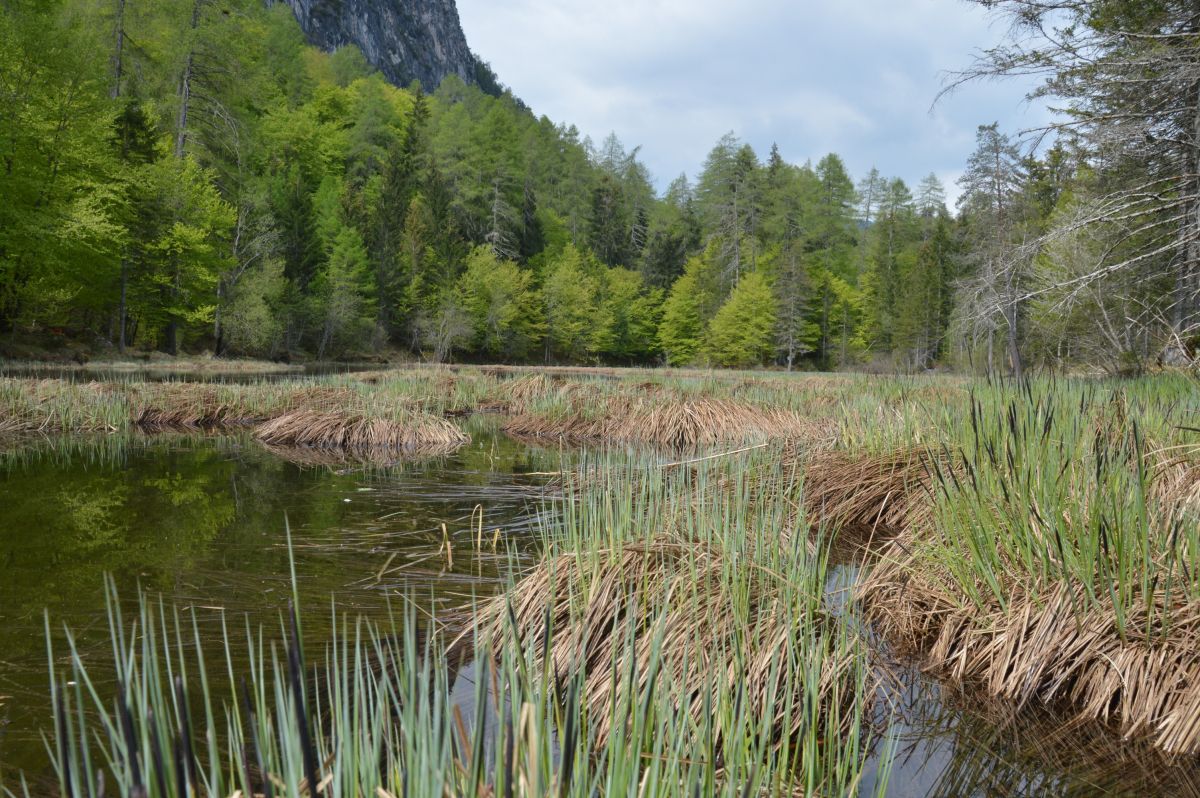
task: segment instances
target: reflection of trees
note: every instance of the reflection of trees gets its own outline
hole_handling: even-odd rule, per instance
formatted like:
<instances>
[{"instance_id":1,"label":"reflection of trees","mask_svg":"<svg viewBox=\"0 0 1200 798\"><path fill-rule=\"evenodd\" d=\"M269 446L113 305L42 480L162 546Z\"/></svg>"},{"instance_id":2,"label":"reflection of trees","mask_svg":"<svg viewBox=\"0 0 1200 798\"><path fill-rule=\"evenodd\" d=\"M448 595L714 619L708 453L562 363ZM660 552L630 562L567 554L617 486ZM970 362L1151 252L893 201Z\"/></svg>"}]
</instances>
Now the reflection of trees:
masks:
<instances>
[{"instance_id":1,"label":"reflection of trees","mask_svg":"<svg viewBox=\"0 0 1200 798\"><path fill-rule=\"evenodd\" d=\"M284 516L292 529L307 634L319 645L329 638L327 609L332 594L345 611L385 617L398 594L411 595L429 611L462 605L498 589L511 562L509 543L531 535L528 515L541 504L541 478L510 478L505 471L558 470L558 452L534 453L504 437L472 429L476 442L462 455L392 467L304 468L277 458L247 436L174 435L49 439L0 455L0 693L13 697L5 708L15 719L0 743L0 759L44 760L38 732L48 717L42 611L49 608L52 634L58 636L64 623L74 628L82 652L101 676L111 655L103 616L105 572L112 575L123 601L133 600L139 587L183 608L197 609L200 636L221 636L223 622L235 631L245 622L275 624L290 595ZM485 507L486 552L473 552L475 506ZM437 555L443 544L442 522L455 542L453 566ZM496 552L491 549L491 533L499 526L505 531ZM394 553L393 572L376 578Z\"/></svg>"},{"instance_id":2,"label":"reflection of trees","mask_svg":"<svg viewBox=\"0 0 1200 798\"><path fill-rule=\"evenodd\" d=\"M114 484L107 493L99 492L85 492L69 488L60 489L57 500L63 511L63 523L72 527L83 551L92 551L118 545L128 532L128 520L123 511L129 492L126 484Z\"/></svg>"},{"instance_id":3,"label":"reflection of trees","mask_svg":"<svg viewBox=\"0 0 1200 798\"><path fill-rule=\"evenodd\" d=\"M107 449L98 465L85 457L64 462L56 448L4 472L0 487L6 534L0 537L7 586L3 588L5 613L40 614L41 609L90 600L97 609L102 605L103 573L126 574L152 584L162 576L188 568L206 552L216 537L236 519L235 500L228 486L237 466L225 453L223 446L180 446L178 441L161 441L147 447L129 442L122 453Z\"/></svg>"}]
</instances>

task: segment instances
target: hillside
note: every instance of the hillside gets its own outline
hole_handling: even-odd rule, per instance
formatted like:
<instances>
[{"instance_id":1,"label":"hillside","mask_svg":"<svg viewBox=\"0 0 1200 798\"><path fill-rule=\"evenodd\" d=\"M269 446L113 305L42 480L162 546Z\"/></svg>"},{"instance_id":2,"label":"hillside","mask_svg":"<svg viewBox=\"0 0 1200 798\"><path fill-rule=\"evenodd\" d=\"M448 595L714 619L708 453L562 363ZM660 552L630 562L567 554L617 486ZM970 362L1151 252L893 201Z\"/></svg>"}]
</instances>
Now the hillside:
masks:
<instances>
[{"instance_id":1,"label":"hillside","mask_svg":"<svg viewBox=\"0 0 1200 798\"><path fill-rule=\"evenodd\" d=\"M445 77L453 74L469 84L479 83L486 91L495 86L494 77L471 51L462 30L454 0L293 0L287 0L311 44L328 52L343 46L353 45L360 49L370 64L377 69L394 85L405 86L416 79L429 91L436 89Z\"/></svg>"}]
</instances>

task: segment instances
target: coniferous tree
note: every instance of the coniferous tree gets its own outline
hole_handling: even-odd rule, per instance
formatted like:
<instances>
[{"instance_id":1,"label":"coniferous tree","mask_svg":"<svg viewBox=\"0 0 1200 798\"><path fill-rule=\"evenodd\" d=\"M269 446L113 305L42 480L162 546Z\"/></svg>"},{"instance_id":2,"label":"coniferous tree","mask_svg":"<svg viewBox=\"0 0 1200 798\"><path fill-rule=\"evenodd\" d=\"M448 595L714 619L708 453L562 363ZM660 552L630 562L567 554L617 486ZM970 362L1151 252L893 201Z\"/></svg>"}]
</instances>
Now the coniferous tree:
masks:
<instances>
[{"instance_id":1,"label":"coniferous tree","mask_svg":"<svg viewBox=\"0 0 1200 798\"><path fill-rule=\"evenodd\" d=\"M985 337L987 370L995 370L995 334L1000 331L1006 336L1010 371L1019 378L1024 370L1020 349L1019 313L1028 258L1020 246L1023 232L1020 203L1025 179L1020 152L1015 144L995 124L979 126L976 147L959 182L963 192L959 205L968 222L968 256L974 269L973 279L963 289L960 305L975 334Z\"/></svg>"}]
</instances>

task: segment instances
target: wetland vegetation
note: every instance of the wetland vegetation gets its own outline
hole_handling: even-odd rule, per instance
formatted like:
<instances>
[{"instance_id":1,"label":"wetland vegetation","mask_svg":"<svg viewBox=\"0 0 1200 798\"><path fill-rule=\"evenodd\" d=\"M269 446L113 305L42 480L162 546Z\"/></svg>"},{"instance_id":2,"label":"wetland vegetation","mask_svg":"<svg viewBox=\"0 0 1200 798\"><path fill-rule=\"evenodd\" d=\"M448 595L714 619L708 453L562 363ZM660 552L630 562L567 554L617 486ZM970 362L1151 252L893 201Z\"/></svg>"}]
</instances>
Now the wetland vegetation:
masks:
<instances>
[{"instance_id":1,"label":"wetland vegetation","mask_svg":"<svg viewBox=\"0 0 1200 798\"><path fill-rule=\"evenodd\" d=\"M896 378L727 372L557 371L460 367L367 372L231 384L5 379L6 568L26 578L5 601L11 634L7 738L0 736L4 789L16 793L379 795L600 794L986 794L1017 777L1016 794L1193 793L1197 786L1197 649L1200 390L1186 373L1127 380L1044 378L1020 383L955 377ZM426 448L402 444L427 430L446 431ZM43 636L51 643L51 693L44 678ZM59 490L53 512L38 491ZM277 438L280 418L299 434ZM45 542L16 528L50 530Z\"/></svg>"},{"instance_id":2,"label":"wetland vegetation","mask_svg":"<svg viewBox=\"0 0 1200 798\"><path fill-rule=\"evenodd\" d=\"M935 149L958 147L957 202L934 172L910 184L872 168L855 179L839 154L790 163L779 146L722 135L694 176L656 183L638 149L536 115L465 47L452 0L0 0L0 357L0 431L0 798L356 798L570 796L1200 795L1200 8L1194 0L972 0L1007 25L942 92L984 79L1036 77L1026 96L1050 121L1021 138L994 124L937 130ZM775 99L791 129L892 129L821 90L790 86ZM396 85L420 53L379 50L380 40L426 42L441 59L447 33L463 58L438 86ZM908 76L862 59L884 48L847 51L880 76L888 113L906 103ZM891 1L864 15L896 39L916 38L910 7ZM717 67L744 61L765 78L785 70L722 45ZM319 50L347 26L360 44ZM722 25L659 25L655 37Z\"/></svg>"}]
</instances>

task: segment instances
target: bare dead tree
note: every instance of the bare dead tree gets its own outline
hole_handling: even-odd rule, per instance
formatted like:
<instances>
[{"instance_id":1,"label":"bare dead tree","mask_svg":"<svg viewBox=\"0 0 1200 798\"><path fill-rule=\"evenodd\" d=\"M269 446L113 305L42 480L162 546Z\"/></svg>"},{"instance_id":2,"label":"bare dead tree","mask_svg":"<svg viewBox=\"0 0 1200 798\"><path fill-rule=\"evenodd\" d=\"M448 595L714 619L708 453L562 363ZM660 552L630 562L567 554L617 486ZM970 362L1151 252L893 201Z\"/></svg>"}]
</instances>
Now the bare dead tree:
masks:
<instances>
[{"instance_id":1,"label":"bare dead tree","mask_svg":"<svg viewBox=\"0 0 1200 798\"><path fill-rule=\"evenodd\" d=\"M1048 101L1056 116L1054 123L1027 132L1035 144L1049 135L1070 141L1098 173L1097 201L1049 236L1062 236L1083 228L1108 227L1116 231L1088 269L1069 278L1069 285L1044 285L1021 294L1026 300L1041 292L1073 289L1082 298L1091 284L1122 272L1173 275L1164 337L1181 344L1200 331L1200 1L1168 0L1154 3L1130 3L1117 0L971 0L1001 15L1011 25L1005 42L980 54L970 68L954 76L945 92L974 80L1018 76L1043 78L1029 99Z\"/></svg>"}]
</instances>

